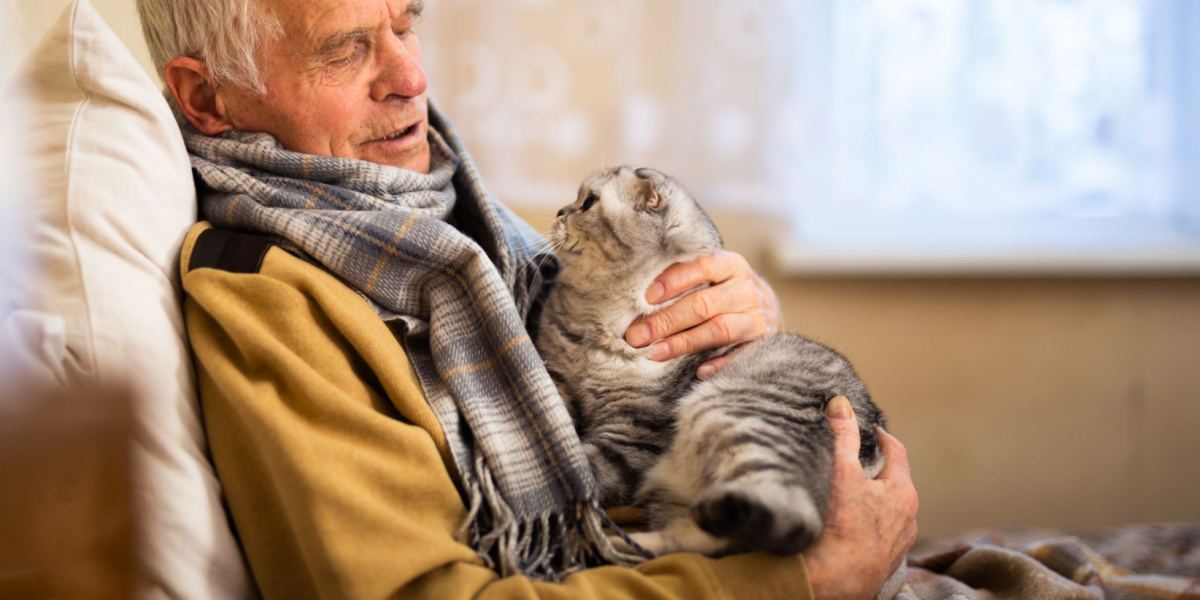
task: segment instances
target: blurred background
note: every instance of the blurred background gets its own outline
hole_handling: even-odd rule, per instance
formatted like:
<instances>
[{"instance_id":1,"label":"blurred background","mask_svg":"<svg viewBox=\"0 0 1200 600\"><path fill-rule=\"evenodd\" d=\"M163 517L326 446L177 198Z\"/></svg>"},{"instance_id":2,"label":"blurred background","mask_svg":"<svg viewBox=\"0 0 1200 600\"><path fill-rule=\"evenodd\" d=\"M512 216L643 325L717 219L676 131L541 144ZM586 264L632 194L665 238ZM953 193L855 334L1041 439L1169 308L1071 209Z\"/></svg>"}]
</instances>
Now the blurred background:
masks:
<instances>
[{"instance_id":1,"label":"blurred background","mask_svg":"<svg viewBox=\"0 0 1200 600\"><path fill-rule=\"evenodd\" d=\"M653 0L511 0L427 0L421 33L433 96L459 127L495 194L543 230L590 170L615 163L649 163L679 177L713 213L731 248L744 254L771 280L783 303L786 327L839 348L854 361L910 453L922 501L922 534L937 535L978 527L1081 526L1200 519L1200 454L1194 446L1200 417L1200 4L1186 0ZM150 70L132 0L94 0L96 7ZM67 0L6 0L0 17L49 26ZM16 30L0 63L0 82L43 29ZM0 228L0 242L16 235Z\"/></svg>"}]
</instances>

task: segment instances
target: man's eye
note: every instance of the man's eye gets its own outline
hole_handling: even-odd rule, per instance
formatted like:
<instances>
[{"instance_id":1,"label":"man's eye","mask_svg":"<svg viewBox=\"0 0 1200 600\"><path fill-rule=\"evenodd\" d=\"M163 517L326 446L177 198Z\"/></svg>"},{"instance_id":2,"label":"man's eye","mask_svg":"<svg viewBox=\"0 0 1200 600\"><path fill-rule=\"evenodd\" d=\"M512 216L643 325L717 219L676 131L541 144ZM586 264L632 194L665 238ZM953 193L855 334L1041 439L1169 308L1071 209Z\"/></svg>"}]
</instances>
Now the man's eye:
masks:
<instances>
[{"instance_id":1,"label":"man's eye","mask_svg":"<svg viewBox=\"0 0 1200 600\"><path fill-rule=\"evenodd\" d=\"M361 44L355 47L353 52L341 58L331 60L328 64L332 67L342 67L347 66L356 61L365 54L365 49Z\"/></svg>"},{"instance_id":2,"label":"man's eye","mask_svg":"<svg viewBox=\"0 0 1200 600\"><path fill-rule=\"evenodd\" d=\"M415 31L411 27L410 28L399 30L393 32L396 37L403 40Z\"/></svg>"}]
</instances>

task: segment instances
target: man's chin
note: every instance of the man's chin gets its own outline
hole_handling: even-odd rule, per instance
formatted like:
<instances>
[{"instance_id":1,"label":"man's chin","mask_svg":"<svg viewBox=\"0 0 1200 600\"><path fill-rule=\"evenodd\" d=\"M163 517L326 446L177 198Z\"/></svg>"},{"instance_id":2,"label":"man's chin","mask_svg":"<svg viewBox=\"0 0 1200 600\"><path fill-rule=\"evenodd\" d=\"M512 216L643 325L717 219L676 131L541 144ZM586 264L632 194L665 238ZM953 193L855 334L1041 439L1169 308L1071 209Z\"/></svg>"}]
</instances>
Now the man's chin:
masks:
<instances>
[{"instance_id":1,"label":"man's chin","mask_svg":"<svg viewBox=\"0 0 1200 600\"><path fill-rule=\"evenodd\" d=\"M416 123L401 135L391 138L372 141L360 146L358 158L372 162L398 167L422 173L428 173L430 169L430 145L428 135L428 121Z\"/></svg>"},{"instance_id":2,"label":"man's chin","mask_svg":"<svg viewBox=\"0 0 1200 600\"><path fill-rule=\"evenodd\" d=\"M431 161L429 144L426 142L418 148L409 148L403 151L386 147L386 143L372 145L357 157L362 160L406 169L421 173L429 173L431 165Z\"/></svg>"}]
</instances>

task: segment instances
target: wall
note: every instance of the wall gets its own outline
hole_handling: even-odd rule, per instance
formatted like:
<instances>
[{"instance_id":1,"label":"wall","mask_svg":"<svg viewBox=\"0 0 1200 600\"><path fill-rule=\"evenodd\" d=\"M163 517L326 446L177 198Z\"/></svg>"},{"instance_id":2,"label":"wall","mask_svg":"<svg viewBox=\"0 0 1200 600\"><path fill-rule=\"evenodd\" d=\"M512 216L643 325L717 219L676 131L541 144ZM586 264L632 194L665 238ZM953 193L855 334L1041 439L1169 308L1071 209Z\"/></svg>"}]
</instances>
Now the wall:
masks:
<instances>
[{"instance_id":1,"label":"wall","mask_svg":"<svg viewBox=\"0 0 1200 600\"><path fill-rule=\"evenodd\" d=\"M1183 279L836 279L797 279L771 272L760 260L764 240L783 233L779 221L729 211L715 214L733 248L754 259L771 278L782 300L787 327L839 347L853 359L909 449L922 499L921 526L926 535L982 526L1086 526L1143 521L1200 520L1200 453L1194 445L1200 420L1200 279ZM36 26L24 28L10 47L28 47L56 17L67 0L21 1L4 9ZM149 64L131 0L95 0L96 6L143 62ZM533 223L546 227L557 205L522 210ZM501 177L502 164L481 161L486 177ZM563 189L564 203L574 190Z\"/></svg>"},{"instance_id":2,"label":"wall","mask_svg":"<svg viewBox=\"0 0 1200 600\"><path fill-rule=\"evenodd\" d=\"M63 12L71 0L4 0L0 5L0 16L6 23L19 23L23 26L13 28L15 34L0 42L0 89L4 88L15 68L30 50L41 38L43 33ZM133 0L91 0L92 4L123 41L128 45L135 56L150 72L154 71L145 45Z\"/></svg>"},{"instance_id":3,"label":"wall","mask_svg":"<svg viewBox=\"0 0 1200 600\"><path fill-rule=\"evenodd\" d=\"M1194 446L1200 419L1200 280L1046 280L996 279L796 280L776 279L789 328L831 343L849 353L909 450L922 499L921 526L925 535L983 526L1091 526L1141 521L1200 520L1200 454Z\"/></svg>"}]
</instances>

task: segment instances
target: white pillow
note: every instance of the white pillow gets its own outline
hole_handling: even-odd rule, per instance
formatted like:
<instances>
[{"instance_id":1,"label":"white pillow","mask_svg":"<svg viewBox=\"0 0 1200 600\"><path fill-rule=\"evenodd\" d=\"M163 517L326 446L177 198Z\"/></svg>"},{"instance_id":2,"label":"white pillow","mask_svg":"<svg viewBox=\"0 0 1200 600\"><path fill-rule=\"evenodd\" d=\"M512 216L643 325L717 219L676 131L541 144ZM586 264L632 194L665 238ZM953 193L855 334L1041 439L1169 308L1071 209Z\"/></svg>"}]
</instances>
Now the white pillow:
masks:
<instances>
[{"instance_id":1,"label":"white pillow","mask_svg":"<svg viewBox=\"0 0 1200 600\"><path fill-rule=\"evenodd\" d=\"M4 316L0 331L22 338L24 358L42 361L42 368L64 383L131 381L140 398L133 450L139 477L135 494L140 519L139 596L183 598L236 598L255 594L222 506L217 481L208 461L198 412L191 361L186 348L176 272L180 242L196 217L195 194L188 157L172 113L157 86L86 0L71 3L16 75L28 95L26 135L18 147L27 152L30 177L42 190L30 207L30 252L34 268L8 292L18 298L19 309Z\"/></svg>"}]
</instances>

